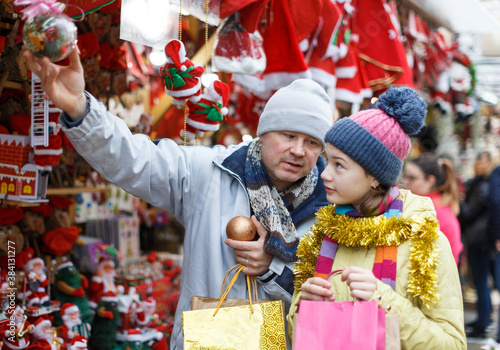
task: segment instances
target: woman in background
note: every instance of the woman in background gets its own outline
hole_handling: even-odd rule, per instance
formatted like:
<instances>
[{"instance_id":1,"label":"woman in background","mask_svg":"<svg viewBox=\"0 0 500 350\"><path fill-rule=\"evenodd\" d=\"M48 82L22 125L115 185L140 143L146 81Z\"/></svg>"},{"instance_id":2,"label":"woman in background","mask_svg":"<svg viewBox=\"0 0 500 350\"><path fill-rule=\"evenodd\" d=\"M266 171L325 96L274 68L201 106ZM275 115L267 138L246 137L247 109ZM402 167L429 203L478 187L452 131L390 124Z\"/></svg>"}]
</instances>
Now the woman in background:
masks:
<instances>
[{"instance_id":1,"label":"woman in background","mask_svg":"<svg viewBox=\"0 0 500 350\"><path fill-rule=\"evenodd\" d=\"M460 225L457 217L460 211L458 184L454 167L450 160L438 157L430 153L425 153L420 156L408 162L405 167L403 181L404 186L413 193L422 196L430 197L434 205L441 232L448 238L455 261L458 265L460 254L463 248Z\"/></svg>"}]
</instances>

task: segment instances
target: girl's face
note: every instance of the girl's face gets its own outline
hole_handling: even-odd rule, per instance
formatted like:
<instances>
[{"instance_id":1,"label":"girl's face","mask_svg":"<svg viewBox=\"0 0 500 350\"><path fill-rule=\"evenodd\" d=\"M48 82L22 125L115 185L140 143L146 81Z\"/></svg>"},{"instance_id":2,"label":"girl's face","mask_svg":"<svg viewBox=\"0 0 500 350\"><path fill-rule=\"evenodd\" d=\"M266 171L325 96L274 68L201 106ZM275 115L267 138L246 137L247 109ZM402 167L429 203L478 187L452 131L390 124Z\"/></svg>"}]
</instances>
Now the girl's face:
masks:
<instances>
[{"instance_id":1,"label":"girl's face","mask_svg":"<svg viewBox=\"0 0 500 350\"><path fill-rule=\"evenodd\" d=\"M431 192L435 181L433 181L434 177L432 176L427 177L424 173L419 166L410 162L405 165L403 180L404 187L409 190L413 193L417 195L424 196Z\"/></svg>"},{"instance_id":2,"label":"girl's face","mask_svg":"<svg viewBox=\"0 0 500 350\"><path fill-rule=\"evenodd\" d=\"M372 176L367 174L361 166L344 153L328 142L325 148L327 165L320 177L323 179L327 194L327 200L332 203L337 204L350 204L359 212L360 205L364 202L371 189L379 185L379 182Z\"/></svg>"}]
</instances>

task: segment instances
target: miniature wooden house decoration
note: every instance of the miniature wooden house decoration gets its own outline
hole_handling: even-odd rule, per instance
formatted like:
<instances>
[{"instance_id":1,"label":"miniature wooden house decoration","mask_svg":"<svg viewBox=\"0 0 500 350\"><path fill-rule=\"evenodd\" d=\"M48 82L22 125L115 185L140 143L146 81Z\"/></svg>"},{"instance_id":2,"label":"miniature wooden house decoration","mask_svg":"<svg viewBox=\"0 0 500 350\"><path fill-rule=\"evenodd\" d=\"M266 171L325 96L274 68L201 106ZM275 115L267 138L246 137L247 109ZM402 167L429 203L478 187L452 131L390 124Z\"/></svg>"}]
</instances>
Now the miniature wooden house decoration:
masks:
<instances>
[{"instance_id":1,"label":"miniature wooden house decoration","mask_svg":"<svg viewBox=\"0 0 500 350\"><path fill-rule=\"evenodd\" d=\"M5 134L0 134L0 197L5 200L8 199L14 200L35 202L45 198L46 194L48 179L48 172L40 171L31 161L33 149L31 145L29 136Z\"/></svg>"}]
</instances>

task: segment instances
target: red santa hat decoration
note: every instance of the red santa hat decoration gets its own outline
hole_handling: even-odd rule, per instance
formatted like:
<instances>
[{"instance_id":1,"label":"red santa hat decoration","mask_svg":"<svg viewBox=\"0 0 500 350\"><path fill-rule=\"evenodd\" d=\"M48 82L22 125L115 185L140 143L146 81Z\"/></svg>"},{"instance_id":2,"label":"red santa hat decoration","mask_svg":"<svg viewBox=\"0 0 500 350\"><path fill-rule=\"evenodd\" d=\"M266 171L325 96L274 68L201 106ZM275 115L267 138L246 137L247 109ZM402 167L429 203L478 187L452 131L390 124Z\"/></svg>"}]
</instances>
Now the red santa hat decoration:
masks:
<instances>
[{"instance_id":1,"label":"red santa hat decoration","mask_svg":"<svg viewBox=\"0 0 500 350\"><path fill-rule=\"evenodd\" d=\"M199 102L195 103L188 101L187 105L189 110L186 120L186 137L192 139L196 138L198 136L203 136L205 131L216 131L220 128L220 123L228 113L228 107L230 89L228 85L219 80L214 80L206 89ZM181 137L184 133L184 130L181 131Z\"/></svg>"},{"instance_id":2,"label":"red santa hat decoration","mask_svg":"<svg viewBox=\"0 0 500 350\"><path fill-rule=\"evenodd\" d=\"M38 331L38 333L41 333L41 329L46 326L52 326L52 322L49 321L51 320L41 317L40 317L33 323L33 327L34 325L36 331Z\"/></svg>"},{"instance_id":3,"label":"red santa hat decoration","mask_svg":"<svg viewBox=\"0 0 500 350\"><path fill-rule=\"evenodd\" d=\"M41 264L42 268L46 267L45 266L44 262L41 258L37 257L29 260L24 264L24 271L27 272L32 271L34 267L34 265L38 263Z\"/></svg>"},{"instance_id":4,"label":"red santa hat decoration","mask_svg":"<svg viewBox=\"0 0 500 350\"><path fill-rule=\"evenodd\" d=\"M77 336L72 339L71 344L70 350L83 350L87 349L88 341L87 343L87 338L86 338L82 336Z\"/></svg>"},{"instance_id":5,"label":"red santa hat decoration","mask_svg":"<svg viewBox=\"0 0 500 350\"><path fill-rule=\"evenodd\" d=\"M62 317L76 312L79 312L79 307L74 304L70 303L65 303L61 308L60 312Z\"/></svg>"},{"instance_id":6,"label":"red santa hat decoration","mask_svg":"<svg viewBox=\"0 0 500 350\"><path fill-rule=\"evenodd\" d=\"M160 75L163 79L165 87L166 93L173 98L172 104L177 105L181 105L188 99L193 102L199 101L201 93L201 76L204 72L204 68L199 65L193 64L190 60L186 58L186 51L183 43L179 40L173 39L167 43L164 50L167 57L167 61L164 66L160 68Z\"/></svg>"}]
</instances>

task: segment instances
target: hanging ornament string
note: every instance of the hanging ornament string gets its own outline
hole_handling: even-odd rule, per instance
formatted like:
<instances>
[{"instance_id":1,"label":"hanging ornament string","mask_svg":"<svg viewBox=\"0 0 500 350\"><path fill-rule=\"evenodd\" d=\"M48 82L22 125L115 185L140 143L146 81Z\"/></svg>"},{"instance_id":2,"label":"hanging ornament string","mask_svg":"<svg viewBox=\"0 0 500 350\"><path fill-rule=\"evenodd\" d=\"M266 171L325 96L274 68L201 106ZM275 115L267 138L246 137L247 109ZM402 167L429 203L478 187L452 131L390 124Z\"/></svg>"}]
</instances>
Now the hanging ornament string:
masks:
<instances>
[{"instance_id":1,"label":"hanging ornament string","mask_svg":"<svg viewBox=\"0 0 500 350\"><path fill-rule=\"evenodd\" d=\"M184 130L183 143L185 147L187 144L187 136L186 138L187 132L187 107L185 104L183 108L184 114L184 123L183 121ZM182 24L183 20L182 9L182 0L179 0L179 41L183 42L182 41Z\"/></svg>"},{"instance_id":2,"label":"hanging ornament string","mask_svg":"<svg viewBox=\"0 0 500 350\"><path fill-rule=\"evenodd\" d=\"M68 5L77 8L82 14L80 19L77 21L82 21L84 17L84 11L79 7L75 5L69 4L64 4L60 2L53 0L15 0L13 4L16 6L28 6L21 10L23 20L32 20L35 16L45 14L50 12L58 14L62 14Z\"/></svg>"},{"instance_id":3,"label":"hanging ornament string","mask_svg":"<svg viewBox=\"0 0 500 350\"><path fill-rule=\"evenodd\" d=\"M205 56L204 65L205 73L203 74L207 74L208 56L208 26L209 6L209 0L205 0L206 19L205 22Z\"/></svg>"}]
</instances>

